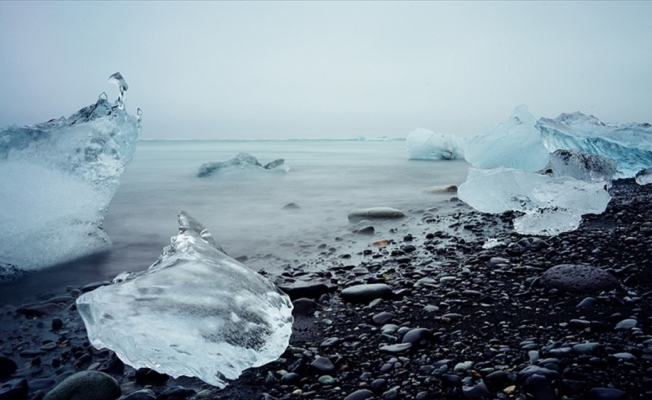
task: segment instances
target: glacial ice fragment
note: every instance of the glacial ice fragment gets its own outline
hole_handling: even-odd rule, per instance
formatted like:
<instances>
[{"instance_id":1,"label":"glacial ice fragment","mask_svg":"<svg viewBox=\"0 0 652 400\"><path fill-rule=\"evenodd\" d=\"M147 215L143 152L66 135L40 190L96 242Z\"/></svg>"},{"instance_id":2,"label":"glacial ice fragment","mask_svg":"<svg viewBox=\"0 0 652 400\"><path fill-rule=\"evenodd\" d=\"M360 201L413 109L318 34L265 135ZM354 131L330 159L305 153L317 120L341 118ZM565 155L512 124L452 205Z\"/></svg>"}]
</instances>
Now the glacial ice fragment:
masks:
<instances>
[{"instance_id":1,"label":"glacial ice fragment","mask_svg":"<svg viewBox=\"0 0 652 400\"><path fill-rule=\"evenodd\" d=\"M118 71L110 76L108 81L117 85L119 90L119 96L116 103L119 109L124 109L126 98L126 92L129 87L122 75Z\"/></svg>"},{"instance_id":2,"label":"glacial ice fragment","mask_svg":"<svg viewBox=\"0 0 652 400\"><path fill-rule=\"evenodd\" d=\"M244 369L260 366L277 359L286 350L292 330L292 304L288 296L281 292L266 278L226 255L214 241L209 231L183 211L179 216L179 233L164 250L159 260L142 273L122 274L111 284L81 295L76 302L85 325L91 344L97 348L108 348L114 351L122 361L135 368L146 367L176 377L184 375L197 377L212 385L222 388L227 385L226 380L236 379Z\"/></svg>"},{"instance_id":3,"label":"glacial ice fragment","mask_svg":"<svg viewBox=\"0 0 652 400\"><path fill-rule=\"evenodd\" d=\"M410 133L406 140L407 150L409 155L409 159L418 160L451 160L464 158L463 140L456 136L437 133L427 129L419 128Z\"/></svg>"},{"instance_id":4,"label":"glacial ice fragment","mask_svg":"<svg viewBox=\"0 0 652 400\"><path fill-rule=\"evenodd\" d=\"M616 172L616 163L613 159L603 156L595 154L585 153L575 149L559 149L550 154L550 163L553 173L556 177L567 176L586 181L602 181L610 183Z\"/></svg>"},{"instance_id":5,"label":"glacial ice fragment","mask_svg":"<svg viewBox=\"0 0 652 400\"><path fill-rule=\"evenodd\" d=\"M568 177L554 177L501 167L490 170L470 169L466 180L458 189L458 197L478 211L489 213L500 213L511 210L521 211L525 214L514 220L514 228L518 233L534 235L555 235L578 228L582 214L601 214L611 199L602 182L587 182Z\"/></svg>"},{"instance_id":6,"label":"glacial ice fragment","mask_svg":"<svg viewBox=\"0 0 652 400\"><path fill-rule=\"evenodd\" d=\"M133 156L141 126L140 122L115 103L108 102L105 95L101 95L96 103L82 109L70 116L27 127L10 126L0 129L0 239L0 272L11 269L36 270L109 249L111 241L101 227L110 201L118 187L120 178Z\"/></svg>"},{"instance_id":7,"label":"glacial ice fragment","mask_svg":"<svg viewBox=\"0 0 652 400\"><path fill-rule=\"evenodd\" d=\"M614 159L617 165L617 178L623 178L634 177L636 173L642 169L652 167L652 126L648 123L629 123L616 126L603 123L594 116L588 116L578 112L567 114L562 114L556 119L541 118L536 123L536 128L540 131L543 142L550 152L560 149L577 149L583 152L601 155Z\"/></svg>"},{"instance_id":8,"label":"glacial ice fragment","mask_svg":"<svg viewBox=\"0 0 652 400\"><path fill-rule=\"evenodd\" d=\"M531 172L539 171L545 167L549 160L549 152L541 141L541 135L535 127L535 120L525 106L519 106L515 110L509 120L499 125L487 133L470 138L466 142L464 153L466 160L477 168L490 169L499 167L516 168Z\"/></svg>"},{"instance_id":9,"label":"glacial ice fragment","mask_svg":"<svg viewBox=\"0 0 652 400\"><path fill-rule=\"evenodd\" d=\"M637 184L642 185L646 185L652 183L652 168L648 168L638 172L635 177L635 180Z\"/></svg>"},{"instance_id":10,"label":"glacial ice fragment","mask_svg":"<svg viewBox=\"0 0 652 400\"><path fill-rule=\"evenodd\" d=\"M257 158L250 154L246 153L238 153L235 157L223 162L212 162L201 164L197 177L209 177L221 171L244 169L265 170L271 170L287 172L289 169L284 163L284 159L277 159L265 165L262 165Z\"/></svg>"}]
</instances>

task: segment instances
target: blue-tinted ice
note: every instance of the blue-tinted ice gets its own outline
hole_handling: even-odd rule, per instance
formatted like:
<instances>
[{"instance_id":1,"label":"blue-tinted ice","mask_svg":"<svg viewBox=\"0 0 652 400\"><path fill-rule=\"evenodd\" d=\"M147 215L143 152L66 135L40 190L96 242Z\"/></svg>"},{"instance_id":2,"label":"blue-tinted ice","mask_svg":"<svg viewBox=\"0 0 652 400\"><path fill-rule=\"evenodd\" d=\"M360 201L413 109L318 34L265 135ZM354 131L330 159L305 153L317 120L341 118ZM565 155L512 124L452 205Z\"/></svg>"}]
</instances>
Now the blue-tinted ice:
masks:
<instances>
[{"instance_id":1,"label":"blue-tinted ice","mask_svg":"<svg viewBox=\"0 0 652 400\"><path fill-rule=\"evenodd\" d=\"M541 134L541 139L550 152L560 149L576 149L586 153L590 153L612 158L617 164L617 178L627 178L634 177L638 171L652 166L652 126L648 123L630 123L619 125L605 124L595 117L576 112L569 114L562 114L556 119L541 118L536 123L536 128Z\"/></svg>"},{"instance_id":2,"label":"blue-tinted ice","mask_svg":"<svg viewBox=\"0 0 652 400\"><path fill-rule=\"evenodd\" d=\"M33 270L57 264L108 249L111 243L109 237L101 228L110 201L118 187L121 176L133 156L141 126L137 118L128 114L120 102L110 103L104 94L96 103L84 108L67 118L61 118L32 126L20 127L13 125L0 129L0 239L0 276L3 269Z\"/></svg>"},{"instance_id":3,"label":"blue-tinted ice","mask_svg":"<svg viewBox=\"0 0 652 400\"><path fill-rule=\"evenodd\" d=\"M406 142L409 158L415 160L451 160L464 158L464 143L462 138L452 135L439 134L427 129L420 128L411 132L407 137Z\"/></svg>"},{"instance_id":4,"label":"blue-tinted ice","mask_svg":"<svg viewBox=\"0 0 652 400\"><path fill-rule=\"evenodd\" d=\"M135 368L147 367L174 377L184 375L197 377L212 385L224 388L229 380L236 379L244 369L263 365L275 360L286 350L292 330L292 304L288 296L281 292L266 278L226 255L203 226L184 212L179 217L179 233L164 250L159 260L144 272L120 275L113 285L102 287L78 297L77 304L93 347L113 349L121 360Z\"/></svg>"}]
</instances>

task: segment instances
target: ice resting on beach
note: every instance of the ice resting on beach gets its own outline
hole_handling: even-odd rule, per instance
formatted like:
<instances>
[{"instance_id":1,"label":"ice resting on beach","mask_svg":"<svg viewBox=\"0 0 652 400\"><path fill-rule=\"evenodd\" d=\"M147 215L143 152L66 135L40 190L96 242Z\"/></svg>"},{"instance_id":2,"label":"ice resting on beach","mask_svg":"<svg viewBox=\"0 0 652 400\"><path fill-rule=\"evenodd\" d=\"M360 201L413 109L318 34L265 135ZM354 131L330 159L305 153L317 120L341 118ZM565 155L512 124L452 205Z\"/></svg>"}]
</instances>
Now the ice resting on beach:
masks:
<instances>
[{"instance_id":1,"label":"ice resting on beach","mask_svg":"<svg viewBox=\"0 0 652 400\"><path fill-rule=\"evenodd\" d=\"M114 351L123 362L136 368L148 368L176 377L183 375L197 377L210 384L222 388L248 368L260 366L275 360L286 350L292 330L292 304L289 297L283 293L269 280L248 267L226 255L204 226L183 211L179 216L179 232L164 249L159 259L145 271L118 275L112 285L104 286L84 294L77 299L77 305L86 327L91 344L97 348L108 348Z\"/></svg>"}]
</instances>

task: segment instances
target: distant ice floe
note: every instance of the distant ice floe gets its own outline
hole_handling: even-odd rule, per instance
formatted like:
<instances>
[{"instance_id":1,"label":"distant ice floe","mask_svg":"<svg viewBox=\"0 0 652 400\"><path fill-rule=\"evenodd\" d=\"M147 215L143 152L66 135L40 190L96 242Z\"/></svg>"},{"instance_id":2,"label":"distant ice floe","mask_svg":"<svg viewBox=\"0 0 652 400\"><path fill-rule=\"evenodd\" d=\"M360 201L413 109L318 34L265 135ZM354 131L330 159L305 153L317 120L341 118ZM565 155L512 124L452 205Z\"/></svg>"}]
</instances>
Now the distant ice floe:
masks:
<instances>
[{"instance_id":1,"label":"distant ice floe","mask_svg":"<svg viewBox=\"0 0 652 400\"><path fill-rule=\"evenodd\" d=\"M126 83L120 73L110 76L110 82L117 83L120 95L114 103L109 102L105 93L101 94L96 103L82 109L67 118L62 118L31 126L20 127L13 125L0 129L0 240L0 275L9 270L29 271L55 265L108 249L111 244L110 238L102 228L102 222L111 200L119 185L121 175L133 157L141 127L141 113L139 108L136 116L129 115L125 109Z\"/></svg>"},{"instance_id":2,"label":"distant ice floe","mask_svg":"<svg viewBox=\"0 0 652 400\"><path fill-rule=\"evenodd\" d=\"M257 158L250 154L246 153L239 153L234 157L226 161L220 162L211 162L202 164L197 175L199 177L208 177L224 171L245 170L263 170L287 172L289 171L289 167L284 164L284 159L278 159L264 165L259 162Z\"/></svg>"},{"instance_id":3,"label":"distant ice floe","mask_svg":"<svg viewBox=\"0 0 652 400\"><path fill-rule=\"evenodd\" d=\"M463 139L453 135L448 135L434 132L428 129L418 128L410 133L407 138L406 142L409 158L415 160L445 160L464 159L464 144Z\"/></svg>"},{"instance_id":4,"label":"distant ice floe","mask_svg":"<svg viewBox=\"0 0 652 400\"><path fill-rule=\"evenodd\" d=\"M175 377L194 376L212 385L222 388L248 368L260 366L278 359L288 346L293 323L291 299L266 278L226 255L205 227L183 211L179 216L179 233L164 250L158 261L143 272L118 275L112 285L100 287L77 298L77 307L86 327L90 343L97 348L110 348L125 363L135 368L150 368Z\"/></svg>"},{"instance_id":5,"label":"distant ice floe","mask_svg":"<svg viewBox=\"0 0 652 400\"><path fill-rule=\"evenodd\" d=\"M459 188L458 194L461 199L479 211L491 213L500 213L510 210L520 211L524 214L514 219L514 228L518 233L536 235L555 235L578 228L583 214L601 214L606 208L610 199L607 189L614 178L632 177L643 169L652 166L652 129L650 124L626 124L617 126L604 124L594 117L579 113L563 114L554 120L543 118L536 121L525 106L518 106L509 120L483 135L469 139L466 143L465 152L466 160L476 167L470 169L467 179ZM645 173L639 173L637 182L643 182Z\"/></svg>"}]
</instances>

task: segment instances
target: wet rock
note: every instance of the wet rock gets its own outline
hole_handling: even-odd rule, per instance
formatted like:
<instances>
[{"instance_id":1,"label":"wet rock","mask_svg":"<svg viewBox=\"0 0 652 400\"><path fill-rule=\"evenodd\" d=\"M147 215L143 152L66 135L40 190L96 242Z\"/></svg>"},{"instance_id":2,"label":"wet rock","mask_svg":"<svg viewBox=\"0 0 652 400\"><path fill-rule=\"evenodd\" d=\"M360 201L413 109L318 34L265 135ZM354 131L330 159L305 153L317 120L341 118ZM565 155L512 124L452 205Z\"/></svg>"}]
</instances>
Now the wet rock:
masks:
<instances>
[{"instance_id":1,"label":"wet rock","mask_svg":"<svg viewBox=\"0 0 652 400\"><path fill-rule=\"evenodd\" d=\"M626 319L619 322L618 323L615 327L616 330L628 330L633 328L636 327L637 323L638 323L637 320L633 319Z\"/></svg>"},{"instance_id":2,"label":"wet rock","mask_svg":"<svg viewBox=\"0 0 652 400\"><path fill-rule=\"evenodd\" d=\"M324 283L318 282L314 283L298 282L293 284L285 285L278 285L279 289L286 293L293 301L302 298L317 299L322 295L328 293L331 289Z\"/></svg>"},{"instance_id":3,"label":"wet rock","mask_svg":"<svg viewBox=\"0 0 652 400\"><path fill-rule=\"evenodd\" d=\"M464 398L468 400L481 400L491 398L491 392L489 391L484 383L480 383L472 387L462 387Z\"/></svg>"},{"instance_id":4,"label":"wet rock","mask_svg":"<svg viewBox=\"0 0 652 400\"><path fill-rule=\"evenodd\" d=\"M410 343L416 345L425 340L430 340L433 336L432 331L426 328L416 328L409 331L403 336L402 343Z\"/></svg>"},{"instance_id":5,"label":"wet rock","mask_svg":"<svg viewBox=\"0 0 652 400\"><path fill-rule=\"evenodd\" d=\"M167 381L169 377L168 375L160 373L154 370L147 368L141 368L136 371L136 381L144 386L149 384L154 385L161 385Z\"/></svg>"},{"instance_id":6,"label":"wet rock","mask_svg":"<svg viewBox=\"0 0 652 400\"><path fill-rule=\"evenodd\" d=\"M4 356L0 356L0 376L9 376L13 374L16 370L17 366L16 362L9 358Z\"/></svg>"},{"instance_id":7,"label":"wet rock","mask_svg":"<svg viewBox=\"0 0 652 400\"><path fill-rule=\"evenodd\" d=\"M115 379L105 373L94 371L83 371L75 374L67 378L46 395L44 400L114 400L120 397L121 393L120 387Z\"/></svg>"},{"instance_id":8,"label":"wet rock","mask_svg":"<svg viewBox=\"0 0 652 400\"><path fill-rule=\"evenodd\" d=\"M545 287L552 288L569 292L588 293L614 289L618 286L618 280L612 275L602 269L586 265L562 264L549 269L541 276L540 283Z\"/></svg>"},{"instance_id":9,"label":"wet rock","mask_svg":"<svg viewBox=\"0 0 652 400\"><path fill-rule=\"evenodd\" d=\"M344 400L364 400L369 399L374 397L374 393L371 391L367 389L362 389L354 392L348 395Z\"/></svg>"},{"instance_id":10,"label":"wet rock","mask_svg":"<svg viewBox=\"0 0 652 400\"><path fill-rule=\"evenodd\" d=\"M310 367L318 372L323 374L327 374L335 372L336 368L332 362L328 358L322 357L317 357L310 365Z\"/></svg>"},{"instance_id":11,"label":"wet rock","mask_svg":"<svg viewBox=\"0 0 652 400\"><path fill-rule=\"evenodd\" d=\"M388 312L382 312L377 314L373 315L372 319L375 324L379 325L383 325L388 323L393 320L395 316L392 313Z\"/></svg>"},{"instance_id":12,"label":"wet rock","mask_svg":"<svg viewBox=\"0 0 652 400\"><path fill-rule=\"evenodd\" d=\"M524 385L524 389L526 393L530 395L534 400L555 400L555 393L552 387L548 381L543 375L533 374L527 379Z\"/></svg>"},{"instance_id":13,"label":"wet rock","mask_svg":"<svg viewBox=\"0 0 652 400\"><path fill-rule=\"evenodd\" d=\"M292 301L293 306L292 315L296 317L299 316L313 316L315 312L321 308L317 302L311 299L303 298Z\"/></svg>"},{"instance_id":14,"label":"wet rock","mask_svg":"<svg viewBox=\"0 0 652 400\"><path fill-rule=\"evenodd\" d=\"M361 235L365 235L372 236L375 234L375 228L372 226L365 226L365 227L358 229L354 230L354 233Z\"/></svg>"},{"instance_id":15,"label":"wet rock","mask_svg":"<svg viewBox=\"0 0 652 400\"><path fill-rule=\"evenodd\" d=\"M597 301L595 298L591 297L586 297L575 307L578 308L586 308L594 306L597 302Z\"/></svg>"},{"instance_id":16,"label":"wet rock","mask_svg":"<svg viewBox=\"0 0 652 400\"><path fill-rule=\"evenodd\" d=\"M588 392L587 396L587 400L623 400L627 397L626 393L618 389L606 388L593 388Z\"/></svg>"},{"instance_id":17,"label":"wet rock","mask_svg":"<svg viewBox=\"0 0 652 400\"><path fill-rule=\"evenodd\" d=\"M29 389L28 384L26 379L13 379L0 384L0 400L23 400L27 399Z\"/></svg>"},{"instance_id":18,"label":"wet rock","mask_svg":"<svg viewBox=\"0 0 652 400\"><path fill-rule=\"evenodd\" d=\"M374 207L376 208L358 209L351 211L348 215L348 220L352 222L356 222L367 219L369 220L378 219L395 219L404 218L405 214L399 210L387 207Z\"/></svg>"},{"instance_id":19,"label":"wet rock","mask_svg":"<svg viewBox=\"0 0 652 400\"><path fill-rule=\"evenodd\" d=\"M287 204L282 207L282 210L298 210L302 208L296 203L292 202Z\"/></svg>"},{"instance_id":20,"label":"wet rock","mask_svg":"<svg viewBox=\"0 0 652 400\"><path fill-rule=\"evenodd\" d=\"M390 287L385 284L378 283L376 284L364 284L351 286L342 290L341 294L343 299L348 302L357 303L367 303L377 298L390 299L393 297L393 293Z\"/></svg>"}]
</instances>

